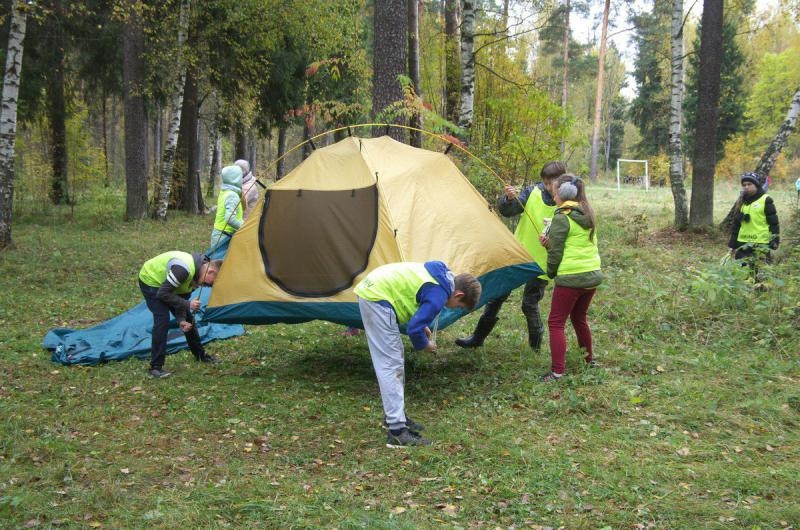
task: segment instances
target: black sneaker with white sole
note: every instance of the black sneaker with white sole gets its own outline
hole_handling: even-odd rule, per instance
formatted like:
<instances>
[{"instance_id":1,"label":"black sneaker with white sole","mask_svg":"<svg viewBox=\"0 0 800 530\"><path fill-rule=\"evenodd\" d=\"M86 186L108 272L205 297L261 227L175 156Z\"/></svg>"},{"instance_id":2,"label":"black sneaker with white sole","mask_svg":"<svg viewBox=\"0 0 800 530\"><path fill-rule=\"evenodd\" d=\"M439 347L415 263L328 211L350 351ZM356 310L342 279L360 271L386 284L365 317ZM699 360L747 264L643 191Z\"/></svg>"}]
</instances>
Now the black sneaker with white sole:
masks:
<instances>
[{"instance_id":1,"label":"black sneaker with white sole","mask_svg":"<svg viewBox=\"0 0 800 530\"><path fill-rule=\"evenodd\" d=\"M166 371L162 369L157 368L153 368L148 371L149 376L153 378L159 379L169 377L171 374L171 372Z\"/></svg>"},{"instance_id":2,"label":"black sneaker with white sole","mask_svg":"<svg viewBox=\"0 0 800 530\"><path fill-rule=\"evenodd\" d=\"M407 417L405 425L409 430L416 432L420 432L424 430L425 426L414 421L410 418ZM390 428L384 416L383 427L386 429Z\"/></svg>"},{"instance_id":3,"label":"black sneaker with white sole","mask_svg":"<svg viewBox=\"0 0 800 530\"><path fill-rule=\"evenodd\" d=\"M431 441L408 429L409 428L404 428L397 434L393 434L390 430L387 436L387 440L386 447L391 448L399 448L415 446L424 446L431 445Z\"/></svg>"}]
</instances>

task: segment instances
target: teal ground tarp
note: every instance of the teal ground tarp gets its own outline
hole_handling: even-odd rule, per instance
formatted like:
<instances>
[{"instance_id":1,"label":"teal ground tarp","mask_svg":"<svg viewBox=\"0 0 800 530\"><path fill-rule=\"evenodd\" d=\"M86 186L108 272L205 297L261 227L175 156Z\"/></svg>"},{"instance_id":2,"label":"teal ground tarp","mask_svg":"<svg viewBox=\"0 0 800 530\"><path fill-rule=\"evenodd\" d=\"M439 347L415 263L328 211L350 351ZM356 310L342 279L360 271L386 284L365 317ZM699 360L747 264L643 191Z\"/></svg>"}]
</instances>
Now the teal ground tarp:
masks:
<instances>
[{"instance_id":1,"label":"teal ground tarp","mask_svg":"<svg viewBox=\"0 0 800 530\"><path fill-rule=\"evenodd\" d=\"M92 365L135 357L142 359L149 359L151 347L152 314L143 301L124 313L91 328L80 330L58 328L50 330L43 339L43 347L52 351L51 361L66 365ZM236 324L224 324L207 322L204 318L205 307L211 292L211 288L203 288L195 291L191 297L196 297L199 292L202 306L196 315L201 340L204 344L213 340L230 338L244 334L244 326ZM188 348L185 338L172 317L168 336L167 353L173 353ZM222 244L209 255L213 259L219 259L225 256L228 247ZM131 282L132 288L140 294L134 277Z\"/></svg>"}]
</instances>

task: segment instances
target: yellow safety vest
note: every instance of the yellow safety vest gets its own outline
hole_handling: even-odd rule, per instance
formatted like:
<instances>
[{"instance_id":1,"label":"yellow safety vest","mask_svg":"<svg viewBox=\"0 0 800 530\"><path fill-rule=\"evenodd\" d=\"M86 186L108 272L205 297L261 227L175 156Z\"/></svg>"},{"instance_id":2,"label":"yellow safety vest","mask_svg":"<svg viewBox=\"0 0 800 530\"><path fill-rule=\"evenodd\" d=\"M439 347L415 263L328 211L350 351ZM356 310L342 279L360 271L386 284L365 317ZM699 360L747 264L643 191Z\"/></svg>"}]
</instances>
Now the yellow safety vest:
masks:
<instances>
[{"instance_id":1,"label":"yellow safety vest","mask_svg":"<svg viewBox=\"0 0 800 530\"><path fill-rule=\"evenodd\" d=\"M400 324L407 323L418 309L419 305L416 299L417 294L422 286L427 283L440 284L428 271L422 263L403 262L384 265L373 270L354 288L354 293L361 298L374 302L384 300L390 303L394 309Z\"/></svg>"}]
</instances>

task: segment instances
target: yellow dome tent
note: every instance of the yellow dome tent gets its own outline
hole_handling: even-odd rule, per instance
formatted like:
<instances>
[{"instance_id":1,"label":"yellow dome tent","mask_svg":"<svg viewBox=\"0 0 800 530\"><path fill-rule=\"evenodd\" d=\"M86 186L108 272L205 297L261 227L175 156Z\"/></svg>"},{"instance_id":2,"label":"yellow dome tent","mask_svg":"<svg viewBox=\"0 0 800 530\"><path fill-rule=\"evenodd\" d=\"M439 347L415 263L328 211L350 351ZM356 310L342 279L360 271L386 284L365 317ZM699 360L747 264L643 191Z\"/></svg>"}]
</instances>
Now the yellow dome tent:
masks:
<instances>
[{"instance_id":1,"label":"yellow dome tent","mask_svg":"<svg viewBox=\"0 0 800 530\"><path fill-rule=\"evenodd\" d=\"M378 138L349 137L332 145L317 149L287 176L271 185L244 225L232 236L226 258L211 294L204 319L215 322L255 324L296 323L319 319L361 327L359 310L352 289L370 270L390 262L443 260L454 273L468 272L478 277L484 287L480 305L521 285L541 270L446 154L407 146L386 136ZM448 326L463 314L461 310L444 309L438 327Z\"/></svg>"}]
</instances>

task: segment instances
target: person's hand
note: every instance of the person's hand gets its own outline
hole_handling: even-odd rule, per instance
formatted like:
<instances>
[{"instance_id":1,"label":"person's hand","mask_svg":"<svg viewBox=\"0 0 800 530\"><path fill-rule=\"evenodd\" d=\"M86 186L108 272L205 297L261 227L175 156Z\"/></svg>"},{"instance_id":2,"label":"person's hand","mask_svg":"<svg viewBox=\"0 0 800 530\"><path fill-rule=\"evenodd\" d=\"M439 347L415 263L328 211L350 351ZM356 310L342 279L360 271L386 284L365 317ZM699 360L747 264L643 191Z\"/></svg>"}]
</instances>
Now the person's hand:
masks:
<instances>
[{"instance_id":1,"label":"person's hand","mask_svg":"<svg viewBox=\"0 0 800 530\"><path fill-rule=\"evenodd\" d=\"M539 240L543 247L547 248L549 244L549 237L543 234L539 236Z\"/></svg>"},{"instance_id":2,"label":"person's hand","mask_svg":"<svg viewBox=\"0 0 800 530\"><path fill-rule=\"evenodd\" d=\"M437 346L435 342L431 341L429 341L427 345L425 347L423 351L427 352L432 353L436 352L437 348Z\"/></svg>"},{"instance_id":3,"label":"person's hand","mask_svg":"<svg viewBox=\"0 0 800 530\"><path fill-rule=\"evenodd\" d=\"M771 250L777 250L779 246L779 239L776 237L771 240L768 245Z\"/></svg>"},{"instance_id":4,"label":"person's hand","mask_svg":"<svg viewBox=\"0 0 800 530\"><path fill-rule=\"evenodd\" d=\"M426 326L424 329L425 334L428 339L430 340L432 337L432 332L429 327Z\"/></svg>"},{"instance_id":5,"label":"person's hand","mask_svg":"<svg viewBox=\"0 0 800 530\"><path fill-rule=\"evenodd\" d=\"M734 248L730 248L729 250L731 258L735 257L735 250Z\"/></svg>"},{"instance_id":6,"label":"person's hand","mask_svg":"<svg viewBox=\"0 0 800 530\"><path fill-rule=\"evenodd\" d=\"M199 310L201 306L201 303L199 299L194 299L190 301L189 306L190 310L193 312Z\"/></svg>"},{"instance_id":7,"label":"person's hand","mask_svg":"<svg viewBox=\"0 0 800 530\"><path fill-rule=\"evenodd\" d=\"M179 324L180 329L185 333L191 331L192 327L193 327L192 323L187 321L181 321Z\"/></svg>"},{"instance_id":8,"label":"person's hand","mask_svg":"<svg viewBox=\"0 0 800 530\"><path fill-rule=\"evenodd\" d=\"M506 196L508 200L514 200L517 196L517 191L515 187L510 185L505 185L504 187L504 191Z\"/></svg>"}]
</instances>

